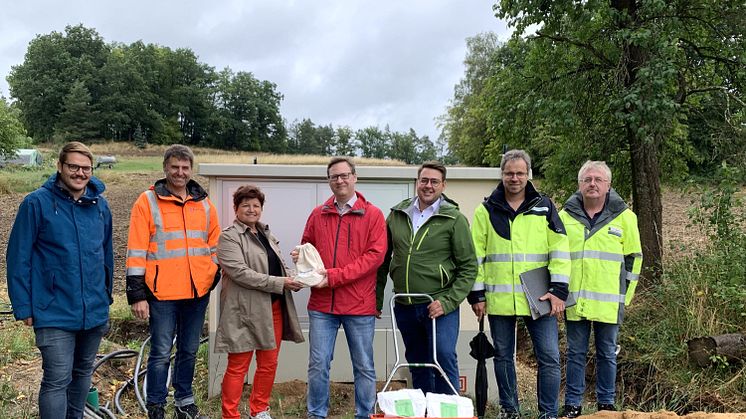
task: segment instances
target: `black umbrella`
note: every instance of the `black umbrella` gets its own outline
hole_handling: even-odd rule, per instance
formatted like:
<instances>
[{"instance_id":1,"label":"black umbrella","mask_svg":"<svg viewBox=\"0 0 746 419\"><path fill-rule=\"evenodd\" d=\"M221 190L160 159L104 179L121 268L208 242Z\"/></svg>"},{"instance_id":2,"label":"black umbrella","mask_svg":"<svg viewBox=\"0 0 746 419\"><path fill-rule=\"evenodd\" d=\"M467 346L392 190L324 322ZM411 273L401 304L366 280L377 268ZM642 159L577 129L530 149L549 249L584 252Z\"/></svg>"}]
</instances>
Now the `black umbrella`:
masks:
<instances>
[{"instance_id":1,"label":"black umbrella","mask_svg":"<svg viewBox=\"0 0 746 419\"><path fill-rule=\"evenodd\" d=\"M484 417L488 396L488 379L486 365L486 359L490 358L494 356L494 348L484 332L484 317L479 321L479 333L470 341L470 355L477 360L477 364L475 382L475 391L477 415L480 419Z\"/></svg>"}]
</instances>

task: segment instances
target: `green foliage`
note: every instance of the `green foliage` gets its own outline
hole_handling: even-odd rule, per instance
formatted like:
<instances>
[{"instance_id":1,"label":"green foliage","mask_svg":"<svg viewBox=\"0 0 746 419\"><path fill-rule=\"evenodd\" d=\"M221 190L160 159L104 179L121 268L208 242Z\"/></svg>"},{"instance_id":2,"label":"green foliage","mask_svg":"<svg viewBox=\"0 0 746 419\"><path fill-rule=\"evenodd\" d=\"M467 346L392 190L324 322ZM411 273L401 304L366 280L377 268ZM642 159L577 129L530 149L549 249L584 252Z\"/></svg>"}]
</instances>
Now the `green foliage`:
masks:
<instances>
[{"instance_id":1,"label":"green foliage","mask_svg":"<svg viewBox=\"0 0 746 419\"><path fill-rule=\"evenodd\" d=\"M69 93L64 97L62 105L62 111L57 120L54 130L54 137L60 143L74 140L83 141L98 137L99 133L99 112L94 109L92 103L92 97L85 85L82 81L76 81L73 84Z\"/></svg>"},{"instance_id":2,"label":"green foliage","mask_svg":"<svg viewBox=\"0 0 746 419\"><path fill-rule=\"evenodd\" d=\"M627 393L633 406L646 410L663 407L679 412L691 410L715 410L738 411L746 408L741 397L746 386L746 378L740 365L732 365L722 358L717 358L712 366L704 370L692 365L687 367L687 355L686 342L692 338L738 332L742 332L746 319L746 288L743 281L746 276L746 218L736 182L740 175L736 169L725 165L714 175L722 180L716 187L701 191L701 201L691 212L693 223L690 227L692 234L704 234L710 239L707 246L693 252L692 257L681 257L668 264L660 282L656 283L636 300L625 321L620 339L625 354L620 374L628 388ZM708 393L716 388L720 396L715 398ZM663 406L651 406L651 399Z\"/></svg>"},{"instance_id":3,"label":"green foliage","mask_svg":"<svg viewBox=\"0 0 746 419\"><path fill-rule=\"evenodd\" d=\"M26 130L24 128L20 119L18 110L10 107L6 103L5 98L0 96L0 157L13 155L17 149L27 144Z\"/></svg>"}]
</instances>

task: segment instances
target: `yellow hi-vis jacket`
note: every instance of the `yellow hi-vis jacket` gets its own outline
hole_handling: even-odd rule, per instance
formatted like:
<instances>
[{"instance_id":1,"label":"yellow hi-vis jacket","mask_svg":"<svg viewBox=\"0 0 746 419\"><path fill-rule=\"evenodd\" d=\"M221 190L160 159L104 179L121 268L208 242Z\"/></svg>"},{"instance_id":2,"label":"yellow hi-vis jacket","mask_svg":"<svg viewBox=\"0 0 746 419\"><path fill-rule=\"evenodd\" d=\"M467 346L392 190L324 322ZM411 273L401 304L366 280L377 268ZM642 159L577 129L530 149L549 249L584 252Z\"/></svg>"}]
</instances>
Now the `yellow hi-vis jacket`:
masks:
<instances>
[{"instance_id":1,"label":"yellow hi-vis jacket","mask_svg":"<svg viewBox=\"0 0 746 419\"><path fill-rule=\"evenodd\" d=\"M570 277L570 260L567 237L556 208L549 198L538 193L529 181L526 188L526 199L516 212L506 202L502 182L495 190L475 211L472 227L472 236L475 246L479 268L476 280L469 297L470 304L486 300L486 312L493 315L520 316L530 316L530 310L527 299L523 291L519 275L524 272L547 265L550 275L550 293L563 300L568 297L567 287Z\"/></svg>"},{"instance_id":2,"label":"yellow hi-vis jacket","mask_svg":"<svg viewBox=\"0 0 746 419\"><path fill-rule=\"evenodd\" d=\"M172 195L165 187L165 180L159 180L154 186L140 195L133 206L130 219L126 267L128 303L155 298L159 300L178 300L202 297L212 289L219 278L216 251L220 230L216 209L207 197L207 193L191 179L187 186L190 197L184 201Z\"/></svg>"},{"instance_id":3,"label":"yellow hi-vis jacket","mask_svg":"<svg viewBox=\"0 0 746 419\"><path fill-rule=\"evenodd\" d=\"M615 191L611 189L607 197L607 202L592 228L588 217L583 208L582 195L578 191L568 200L560 214L569 238L572 263L570 290L577 300L577 304L567 309L566 316L568 320L588 320L611 324L622 324L625 306L630 304L634 294L642 264L642 251L636 215L631 211Z\"/></svg>"}]
</instances>

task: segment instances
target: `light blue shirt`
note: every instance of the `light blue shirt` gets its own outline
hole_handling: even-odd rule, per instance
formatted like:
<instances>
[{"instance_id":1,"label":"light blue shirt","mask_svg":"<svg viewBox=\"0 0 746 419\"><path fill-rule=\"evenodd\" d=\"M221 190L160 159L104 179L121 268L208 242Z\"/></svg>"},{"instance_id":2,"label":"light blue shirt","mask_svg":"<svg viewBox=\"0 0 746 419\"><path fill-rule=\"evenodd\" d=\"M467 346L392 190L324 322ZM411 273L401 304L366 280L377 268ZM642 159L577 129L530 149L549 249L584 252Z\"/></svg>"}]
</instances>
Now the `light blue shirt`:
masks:
<instances>
[{"instance_id":1,"label":"light blue shirt","mask_svg":"<svg viewBox=\"0 0 746 419\"><path fill-rule=\"evenodd\" d=\"M334 202L337 209L340 215L343 215L351 210L357 200L357 194L353 194L352 198L346 203L341 205L340 204L336 197Z\"/></svg>"},{"instance_id":2,"label":"light blue shirt","mask_svg":"<svg viewBox=\"0 0 746 419\"><path fill-rule=\"evenodd\" d=\"M419 198L415 197L412 204L412 210L408 212L411 218L413 230L413 233L416 234L420 227L433 215L438 211L443 200L442 196L439 199L429 206L424 209L425 210L420 211L419 206Z\"/></svg>"}]
</instances>

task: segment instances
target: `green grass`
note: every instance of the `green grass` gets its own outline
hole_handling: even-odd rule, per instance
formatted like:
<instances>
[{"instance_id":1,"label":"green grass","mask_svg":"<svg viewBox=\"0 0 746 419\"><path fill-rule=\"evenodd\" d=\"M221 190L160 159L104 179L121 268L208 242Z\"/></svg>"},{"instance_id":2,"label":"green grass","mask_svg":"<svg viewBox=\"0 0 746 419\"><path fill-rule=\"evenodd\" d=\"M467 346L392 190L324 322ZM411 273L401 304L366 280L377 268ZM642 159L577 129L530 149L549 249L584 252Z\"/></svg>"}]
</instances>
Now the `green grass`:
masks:
<instances>
[{"instance_id":1,"label":"green grass","mask_svg":"<svg viewBox=\"0 0 746 419\"><path fill-rule=\"evenodd\" d=\"M11 320L3 323L0 329L0 367L4 366L18 359L32 359L37 356L37 352L35 348L33 329L20 322Z\"/></svg>"}]
</instances>

